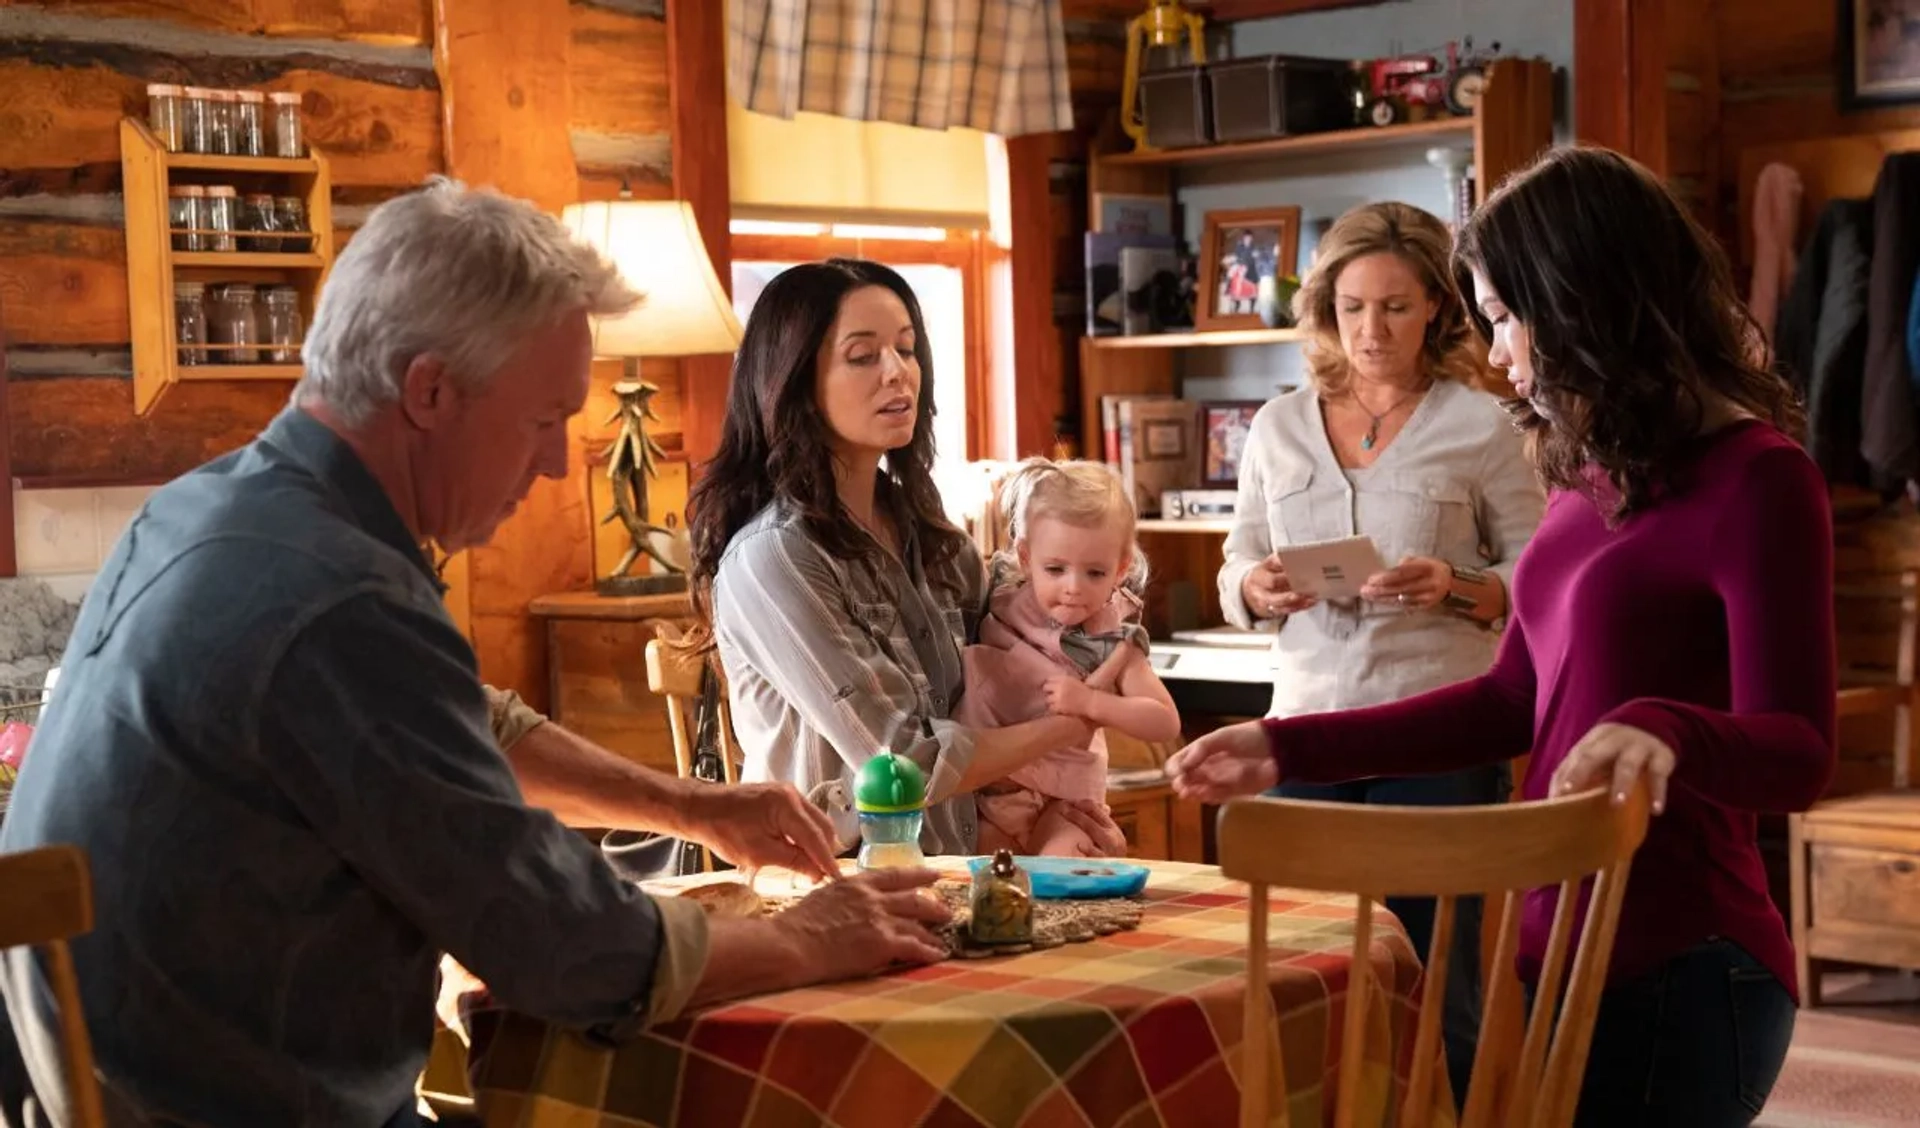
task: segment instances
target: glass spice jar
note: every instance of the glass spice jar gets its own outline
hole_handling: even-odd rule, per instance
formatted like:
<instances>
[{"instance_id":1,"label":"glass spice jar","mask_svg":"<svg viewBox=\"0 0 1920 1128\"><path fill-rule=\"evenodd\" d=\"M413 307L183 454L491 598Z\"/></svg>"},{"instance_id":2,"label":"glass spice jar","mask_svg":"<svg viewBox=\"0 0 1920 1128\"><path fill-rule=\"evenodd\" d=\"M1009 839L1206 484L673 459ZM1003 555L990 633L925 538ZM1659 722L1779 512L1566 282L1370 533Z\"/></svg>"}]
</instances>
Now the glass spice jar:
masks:
<instances>
[{"instance_id":1,"label":"glass spice jar","mask_svg":"<svg viewBox=\"0 0 1920 1128\"><path fill-rule=\"evenodd\" d=\"M306 155L300 112L301 96L298 92L274 92L268 96L272 104L272 127L273 140L272 155L279 158L298 159Z\"/></svg>"},{"instance_id":2,"label":"glass spice jar","mask_svg":"<svg viewBox=\"0 0 1920 1128\"><path fill-rule=\"evenodd\" d=\"M155 83L147 85L149 127L154 135L170 152L181 152L184 139L184 92L179 85Z\"/></svg>"},{"instance_id":3,"label":"glass spice jar","mask_svg":"<svg viewBox=\"0 0 1920 1128\"><path fill-rule=\"evenodd\" d=\"M210 113L210 152L220 155L232 155L236 153L235 113L237 106L237 97L235 91L221 89L209 91Z\"/></svg>"},{"instance_id":4,"label":"glass spice jar","mask_svg":"<svg viewBox=\"0 0 1920 1128\"><path fill-rule=\"evenodd\" d=\"M263 192L243 196L240 210L239 231L268 233L278 231L278 225L274 197ZM238 241L243 251L274 253L280 251L281 240L274 238L242 238Z\"/></svg>"},{"instance_id":5,"label":"glass spice jar","mask_svg":"<svg viewBox=\"0 0 1920 1128\"><path fill-rule=\"evenodd\" d=\"M206 209L205 189L198 185L175 185L170 189L169 218L172 248L177 251L200 251L205 249L205 237L198 232L206 226L204 213Z\"/></svg>"},{"instance_id":6,"label":"glass spice jar","mask_svg":"<svg viewBox=\"0 0 1920 1128\"><path fill-rule=\"evenodd\" d=\"M214 109L210 91L201 87L189 86L183 88L183 151L191 153L211 153Z\"/></svg>"},{"instance_id":7,"label":"glass spice jar","mask_svg":"<svg viewBox=\"0 0 1920 1128\"><path fill-rule=\"evenodd\" d=\"M210 334L215 345L230 346L219 351L225 364L259 364L259 346L261 338L254 286L246 283L228 283L218 288L210 321Z\"/></svg>"},{"instance_id":8,"label":"glass spice jar","mask_svg":"<svg viewBox=\"0 0 1920 1128\"><path fill-rule=\"evenodd\" d=\"M228 185L214 185L206 188L206 205L203 215L205 229L210 233L204 236L206 250L231 253L238 249L234 233L238 228L238 202L235 188Z\"/></svg>"},{"instance_id":9,"label":"glass spice jar","mask_svg":"<svg viewBox=\"0 0 1920 1128\"><path fill-rule=\"evenodd\" d=\"M179 365L196 366L208 363L209 355L205 348L208 343L208 323L204 300L204 284L196 282L176 282L175 287L175 326Z\"/></svg>"},{"instance_id":10,"label":"glass spice jar","mask_svg":"<svg viewBox=\"0 0 1920 1128\"><path fill-rule=\"evenodd\" d=\"M299 306L299 292L291 286L276 286L264 294L265 314L265 340L268 346L267 359L273 363L297 363L300 358L300 347L303 341L304 325Z\"/></svg>"},{"instance_id":11,"label":"glass spice jar","mask_svg":"<svg viewBox=\"0 0 1920 1128\"><path fill-rule=\"evenodd\" d=\"M235 151L237 155L260 157L267 155L265 94L261 91L243 90L236 93L234 121Z\"/></svg>"},{"instance_id":12,"label":"glass spice jar","mask_svg":"<svg viewBox=\"0 0 1920 1128\"><path fill-rule=\"evenodd\" d=\"M304 200L297 196L282 196L275 199L277 230L287 233L298 232L310 232ZM274 240L281 245L277 248L284 253L307 253L311 248L312 240L308 238L282 238Z\"/></svg>"}]
</instances>

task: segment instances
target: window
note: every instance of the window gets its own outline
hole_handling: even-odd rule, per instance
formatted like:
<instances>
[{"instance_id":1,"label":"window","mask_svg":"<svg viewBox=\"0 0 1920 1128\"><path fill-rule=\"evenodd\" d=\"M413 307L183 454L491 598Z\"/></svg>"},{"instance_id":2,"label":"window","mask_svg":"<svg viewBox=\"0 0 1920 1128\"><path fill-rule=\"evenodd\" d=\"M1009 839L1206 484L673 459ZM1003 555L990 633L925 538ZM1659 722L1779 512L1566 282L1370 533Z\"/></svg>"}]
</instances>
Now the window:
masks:
<instances>
[{"instance_id":1,"label":"window","mask_svg":"<svg viewBox=\"0 0 1920 1128\"><path fill-rule=\"evenodd\" d=\"M984 348L980 327L983 276L979 234L930 228L780 223L736 219L732 224L733 296L736 311L744 323L765 284L792 265L834 257L867 258L897 269L914 292L922 309L933 359L935 477L954 521L964 521L966 500L975 491L967 488L967 462L982 455L986 412L979 407L984 390Z\"/></svg>"}]
</instances>

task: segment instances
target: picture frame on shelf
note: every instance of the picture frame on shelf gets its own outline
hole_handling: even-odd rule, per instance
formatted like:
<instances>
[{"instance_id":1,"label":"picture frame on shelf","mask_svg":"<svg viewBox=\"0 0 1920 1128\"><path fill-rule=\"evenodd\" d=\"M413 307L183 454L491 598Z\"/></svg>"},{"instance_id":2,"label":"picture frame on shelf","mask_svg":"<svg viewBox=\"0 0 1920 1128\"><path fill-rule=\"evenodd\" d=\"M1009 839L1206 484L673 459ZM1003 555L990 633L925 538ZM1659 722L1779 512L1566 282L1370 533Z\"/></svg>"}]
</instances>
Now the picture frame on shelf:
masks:
<instances>
[{"instance_id":1,"label":"picture frame on shelf","mask_svg":"<svg viewBox=\"0 0 1920 1128\"><path fill-rule=\"evenodd\" d=\"M1302 210L1296 206L1211 211L1206 213L1199 251L1201 277L1195 305L1195 326L1198 331L1262 328L1263 323L1257 309L1261 281L1270 277L1276 280L1296 274Z\"/></svg>"},{"instance_id":2,"label":"picture frame on shelf","mask_svg":"<svg viewBox=\"0 0 1920 1128\"><path fill-rule=\"evenodd\" d=\"M1920 103L1920 0L1837 0L1838 92L1841 109L1850 111L1890 105Z\"/></svg>"},{"instance_id":3,"label":"picture frame on shelf","mask_svg":"<svg viewBox=\"0 0 1920 1128\"><path fill-rule=\"evenodd\" d=\"M1208 488L1237 488L1240 469L1253 419L1265 402L1256 400L1208 401L1200 404L1201 483Z\"/></svg>"}]
</instances>

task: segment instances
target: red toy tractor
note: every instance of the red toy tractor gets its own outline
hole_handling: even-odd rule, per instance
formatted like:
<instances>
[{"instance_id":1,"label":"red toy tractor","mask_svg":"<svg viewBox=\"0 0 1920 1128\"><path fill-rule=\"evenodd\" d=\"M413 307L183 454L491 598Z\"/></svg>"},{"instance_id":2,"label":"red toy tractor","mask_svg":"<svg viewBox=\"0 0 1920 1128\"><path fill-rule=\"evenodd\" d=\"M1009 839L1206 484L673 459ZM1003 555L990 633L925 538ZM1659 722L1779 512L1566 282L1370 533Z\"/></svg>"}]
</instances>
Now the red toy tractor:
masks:
<instances>
[{"instance_id":1,"label":"red toy tractor","mask_svg":"<svg viewBox=\"0 0 1920 1128\"><path fill-rule=\"evenodd\" d=\"M1427 106L1432 113L1472 114L1484 89L1487 69L1500 46L1496 41L1487 51L1474 51L1471 38L1445 44L1446 64L1432 55L1403 55L1374 60L1368 67L1368 92L1367 117L1374 125L1385 126L1410 119L1412 106Z\"/></svg>"}]
</instances>

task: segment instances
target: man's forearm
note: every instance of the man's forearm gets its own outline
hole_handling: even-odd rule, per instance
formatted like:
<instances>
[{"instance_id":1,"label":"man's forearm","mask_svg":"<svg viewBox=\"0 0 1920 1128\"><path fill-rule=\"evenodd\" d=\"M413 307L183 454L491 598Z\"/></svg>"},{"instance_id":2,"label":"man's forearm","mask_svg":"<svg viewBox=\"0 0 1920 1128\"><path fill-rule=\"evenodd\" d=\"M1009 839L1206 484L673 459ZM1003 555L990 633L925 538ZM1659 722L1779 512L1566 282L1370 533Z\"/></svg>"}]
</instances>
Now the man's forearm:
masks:
<instances>
[{"instance_id":1,"label":"man's forearm","mask_svg":"<svg viewBox=\"0 0 1920 1128\"><path fill-rule=\"evenodd\" d=\"M636 764L549 721L533 727L504 750L528 804L549 809L568 826L644 830L673 834L683 833L683 800L692 785L673 776Z\"/></svg>"}]
</instances>

